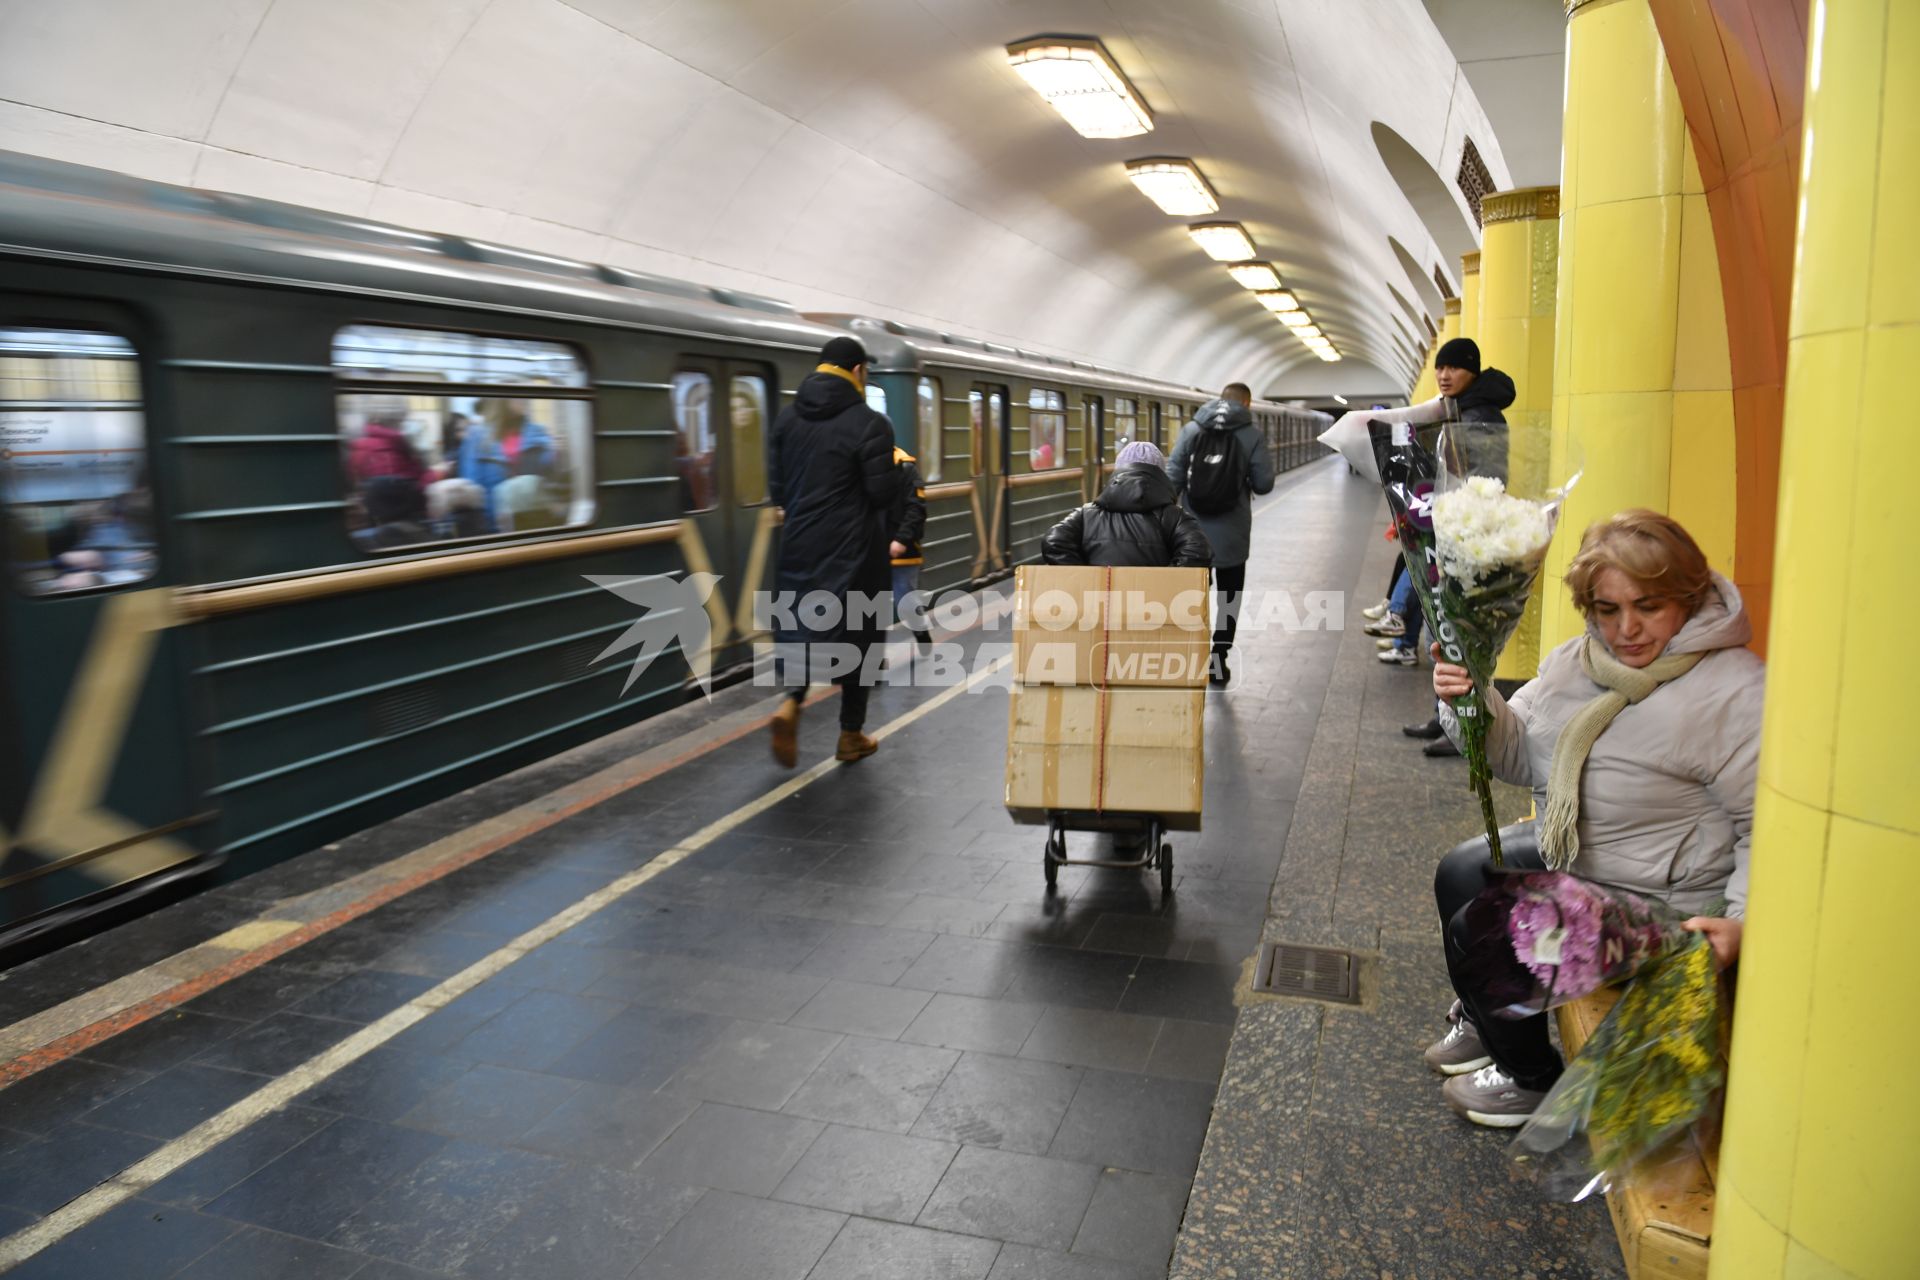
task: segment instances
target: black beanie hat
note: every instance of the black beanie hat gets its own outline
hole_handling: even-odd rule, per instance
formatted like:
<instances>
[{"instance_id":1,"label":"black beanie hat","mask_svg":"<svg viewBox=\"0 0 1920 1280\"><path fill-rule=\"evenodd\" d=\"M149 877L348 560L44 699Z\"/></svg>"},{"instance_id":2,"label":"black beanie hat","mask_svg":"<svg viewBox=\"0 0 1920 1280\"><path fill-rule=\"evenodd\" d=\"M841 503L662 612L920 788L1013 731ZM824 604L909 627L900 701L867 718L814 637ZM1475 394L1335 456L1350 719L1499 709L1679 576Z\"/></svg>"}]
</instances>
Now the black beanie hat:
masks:
<instances>
[{"instance_id":1,"label":"black beanie hat","mask_svg":"<svg viewBox=\"0 0 1920 1280\"><path fill-rule=\"evenodd\" d=\"M1476 343L1470 338L1458 337L1443 343L1436 354L1434 368L1453 367L1478 375L1481 371L1481 355Z\"/></svg>"},{"instance_id":2,"label":"black beanie hat","mask_svg":"<svg viewBox=\"0 0 1920 1280\"><path fill-rule=\"evenodd\" d=\"M831 339L822 349L819 356L820 363L833 365L841 369L850 370L868 362L868 356L862 344L854 338L842 336Z\"/></svg>"}]
</instances>

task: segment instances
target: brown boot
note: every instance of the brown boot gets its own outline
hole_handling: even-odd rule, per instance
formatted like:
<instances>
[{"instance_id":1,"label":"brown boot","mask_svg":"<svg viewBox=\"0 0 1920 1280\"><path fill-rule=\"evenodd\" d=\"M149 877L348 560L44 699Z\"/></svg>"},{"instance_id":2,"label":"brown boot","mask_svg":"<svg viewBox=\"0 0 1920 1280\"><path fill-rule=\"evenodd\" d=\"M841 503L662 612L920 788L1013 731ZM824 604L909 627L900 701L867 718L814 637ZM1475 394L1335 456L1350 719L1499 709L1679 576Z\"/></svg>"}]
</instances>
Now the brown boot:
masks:
<instances>
[{"instance_id":1,"label":"brown boot","mask_svg":"<svg viewBox=\"0 0 1920 1280\"><path fill-rule=\"evenodd\" d=\"M863 759L875 753L878 747L877 740L857 730L843 730L839 736L836 757L840 762L849 763Z\"/></svg>"},{"instance_id":2,"label":"brown boot","mask_svg":"<svg viewBox=\"0 0 1920 1280\"><path fill-rule=\"evenodd\" d=\"M797 699L786 699L771 719L771 737L773 756L779 764L787 768L795 767L797 760L797 735L802 703Z\"/></svg>"}]
</instances>

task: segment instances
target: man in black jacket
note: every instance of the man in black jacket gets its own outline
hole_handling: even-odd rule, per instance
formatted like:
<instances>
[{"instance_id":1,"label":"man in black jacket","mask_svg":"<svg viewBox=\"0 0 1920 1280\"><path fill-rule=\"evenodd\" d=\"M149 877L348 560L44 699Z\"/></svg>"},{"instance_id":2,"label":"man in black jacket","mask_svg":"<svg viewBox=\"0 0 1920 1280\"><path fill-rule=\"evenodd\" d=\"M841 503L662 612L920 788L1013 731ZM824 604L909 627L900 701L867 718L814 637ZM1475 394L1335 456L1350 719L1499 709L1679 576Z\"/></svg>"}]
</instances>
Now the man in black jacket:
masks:
<instances>
[{"instance_id":1,"label":"man in black jacket","mask_svg":"<svg viewBox=\"0 0 1920 1280\"><path fill-rule=\"evenodd\" d=\"M906 624L921 649L931 649L932 640L925 613L925 606L918 594L918 579L924 559L921 543L924 536L927 514L923 480L914 457L896 444L893 457L901 473L899 490L888 512L888 524L890 528L891 584L896 617Z\"/></svg>"},{"instance_id":2,"label":"man in black jacket","mask_svg":"<svg viewBox=\"0 0 1920 1280\"><path fill-rule=\"evenodd\" d=\"M1042 556L1048 564L1129 567L1209 567L1212 562L1210 544L1197 519L1181 506L1158 447L1145 441L1128 444L1116 458L1116 468L1105 489L1092 503L1077 509L1049 530L1042 540Z\"/></svg>"},{"instance_id":3,"label":"man in black jacket","mask_svg":"<svg viewBox=\"0 0 1920 1280\"><path fill-rule=\"evenodd\" d=\"M802 381L793 404L782 410L773 427L769 449L769 486L773 501L785 510L775 588L791 607L774 634L789 695L771 723L775 759L789 768L796 764L798 725L805 688L817 670L830 671L843 692L836 759L851 763L874 753L878 742L863 733L870 685L865 655L881 636L877 612L889 589L888 514L903 478L893 459L894 444L890 422L865 402L867 354L858 340L842 336L825 344L815 371ZM838 615L824 619L804 604L820 592L838 599Z\"/></svg>"}]
</instances>

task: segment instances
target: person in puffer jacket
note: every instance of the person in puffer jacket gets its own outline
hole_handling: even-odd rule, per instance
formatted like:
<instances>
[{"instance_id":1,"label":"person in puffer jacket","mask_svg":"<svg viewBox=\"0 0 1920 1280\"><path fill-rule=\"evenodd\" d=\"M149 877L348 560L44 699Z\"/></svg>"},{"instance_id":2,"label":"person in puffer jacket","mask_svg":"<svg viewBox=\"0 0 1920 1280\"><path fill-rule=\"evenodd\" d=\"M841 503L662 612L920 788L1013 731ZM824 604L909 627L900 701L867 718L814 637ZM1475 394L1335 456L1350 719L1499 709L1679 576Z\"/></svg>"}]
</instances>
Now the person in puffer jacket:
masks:
<instances>
[{"instance_id":1,"label":"person in puffer jacket","mask_svg":"<svg viewBox=\"0 0 1920 1280\"><path fill-rule=\"evenodd\" d=\"M1587 631L1546 654L1535 677L1506 700L1490 689L1489 763L1496 778L1533 789L1538 819L1502 831L1506 863L1523 870L1551 866L1691 912L1686 927L1706 934L1721 968L1737 959L1745 909L1765 673L1764 662L1745 647L1753 634L1737 588L1709 568L1696 543L1676 521L1652 511L1633 509L1589 528L1565 576ZM1453 849L1436 872L1435 889L1457 1001L1446 1036L1427 1050L1427 1065L1450 1077L1443 1091L1450 1106L1477 1123L1510 1128L1524 1123L1562 1071L1543 1014L1515 1021L1493 1017L1459 973L1466 906L1491 880L1487 843L1483 836ZM1433 689L1443 699L1459 696L1471 685L1464 668L1437 661ZM1450 710L1445 728L1458 737Z\"/></svg>"},{"instance_id":2,"label":"person in puffer jacket","mask_svg":"<svg viewBox=\"0 0 1920 1280\"><path fill-rule=\"evenodd\" d=\"M1048 531L1042 542L1043 559L1049 564L1127 567L1208 567L1211 563L1211 548L1197 520L1179 504L1160 450L1150 442L1140 441L1127 445L1117 456L1113 475L1095 501L1074 511Z\"/></svg>"}]
</instances>

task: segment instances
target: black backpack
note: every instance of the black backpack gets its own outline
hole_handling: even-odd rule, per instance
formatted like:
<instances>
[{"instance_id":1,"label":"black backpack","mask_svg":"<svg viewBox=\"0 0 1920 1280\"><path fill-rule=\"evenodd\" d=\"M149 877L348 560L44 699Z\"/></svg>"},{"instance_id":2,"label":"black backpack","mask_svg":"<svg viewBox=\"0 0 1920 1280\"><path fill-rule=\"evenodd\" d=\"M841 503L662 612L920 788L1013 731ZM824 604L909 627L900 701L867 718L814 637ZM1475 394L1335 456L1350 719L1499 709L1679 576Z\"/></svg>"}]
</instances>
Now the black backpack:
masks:
<instances>
[{"instance_id":1,"label":"black backpack","mask_svg":"<svg viewBox=\"0 0 1920 1280\"><path fill-rule=\"evenodd\" d=\"M1219 515L1234 510L1247 487L1248 457L1235 429L1211 430L1203 428L1199 432L1188 462L1186 488L1189 504L1196 515Z\"/></svg>"}]
</instances>

